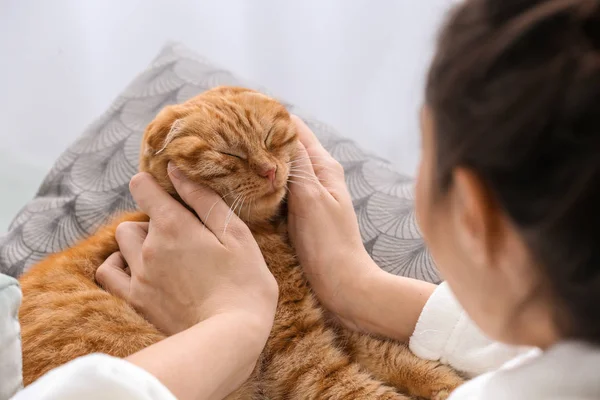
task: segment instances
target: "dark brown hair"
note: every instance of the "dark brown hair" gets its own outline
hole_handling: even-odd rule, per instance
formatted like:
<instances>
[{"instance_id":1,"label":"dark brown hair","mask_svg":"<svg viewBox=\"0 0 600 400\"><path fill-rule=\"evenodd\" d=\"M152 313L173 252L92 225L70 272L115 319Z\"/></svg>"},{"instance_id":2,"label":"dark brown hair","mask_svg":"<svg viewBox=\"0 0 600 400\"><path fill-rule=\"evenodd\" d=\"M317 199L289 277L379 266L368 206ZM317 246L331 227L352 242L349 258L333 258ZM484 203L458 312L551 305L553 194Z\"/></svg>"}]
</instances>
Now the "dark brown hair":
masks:
<instances>
[{"instance_id":1,"label":"dark brown hair","mask_svg":"<svg viewBox=\"0 0 600 400\"><path fill-rule=\"evenodd\" d=\"M540 266L548 288L557 300L557 323L565 336L600 343L600 0L468 0L454 7L441 33L436 54L428 78L426 101L432 111L436 133L439 189L443 192L452 184L452 170L459 166L469 168L480 177L495 200L517 227Z\"/></svg>"}]
</instances>

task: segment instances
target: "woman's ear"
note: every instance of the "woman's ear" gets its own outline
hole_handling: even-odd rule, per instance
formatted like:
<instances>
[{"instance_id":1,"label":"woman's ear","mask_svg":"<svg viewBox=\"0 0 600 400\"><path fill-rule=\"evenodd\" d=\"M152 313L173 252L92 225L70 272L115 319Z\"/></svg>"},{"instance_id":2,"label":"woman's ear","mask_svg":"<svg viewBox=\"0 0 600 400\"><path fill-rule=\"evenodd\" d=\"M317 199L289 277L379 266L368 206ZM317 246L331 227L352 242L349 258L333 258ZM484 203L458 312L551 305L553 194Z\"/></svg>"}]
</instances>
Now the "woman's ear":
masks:
<instances>
[{"instance_id":1,"label":"woman's ear","mask_svg":"<svg viewBox=\"0 0 600 400\"><path fill-rule=\"evenodd\" d=\"M459 236L457 241L461 246L460 251L468 252L469 257L473 259L473 264L479 266L494 266L497 253L502 250L505 232L504 216L500 209L479 177L473 172L466 168L457 168L453 174L451 190L455 230Z\"/></svg>"}]
</instances>

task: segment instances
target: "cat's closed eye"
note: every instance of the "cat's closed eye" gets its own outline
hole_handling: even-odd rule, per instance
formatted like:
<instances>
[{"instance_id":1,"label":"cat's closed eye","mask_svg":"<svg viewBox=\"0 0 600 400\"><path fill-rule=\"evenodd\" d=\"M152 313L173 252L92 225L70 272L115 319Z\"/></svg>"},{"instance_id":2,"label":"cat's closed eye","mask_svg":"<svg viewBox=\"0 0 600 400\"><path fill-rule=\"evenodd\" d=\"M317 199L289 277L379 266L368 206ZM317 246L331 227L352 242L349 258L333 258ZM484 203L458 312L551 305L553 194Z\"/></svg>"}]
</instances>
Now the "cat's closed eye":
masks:
<instances>
[{"instance_id":1,"label":"cat's closed eye","mask_svg":"<svg viewBox=\"0 0 600 400\"><path fill-rule=\"evenodd\" d=\"M264 143L265 147L267 148L269 147L269 143L268 142L271 137L272 134L274 129L274 126L272 126L268 132L265 138Z\"/></svg>"},{"instance_id":2,"label":"cat's closed eye","mask_svg":"<svg viewBox=\"0 0 600 400\"><path fill-rule=\"evenodd\" d=\"M247 158L245 154L236 152L231 152L231 151L229 152L220 152L221 154L232 157L237 158L241 160L246 160Z\"/></svg>"}]
</instances>

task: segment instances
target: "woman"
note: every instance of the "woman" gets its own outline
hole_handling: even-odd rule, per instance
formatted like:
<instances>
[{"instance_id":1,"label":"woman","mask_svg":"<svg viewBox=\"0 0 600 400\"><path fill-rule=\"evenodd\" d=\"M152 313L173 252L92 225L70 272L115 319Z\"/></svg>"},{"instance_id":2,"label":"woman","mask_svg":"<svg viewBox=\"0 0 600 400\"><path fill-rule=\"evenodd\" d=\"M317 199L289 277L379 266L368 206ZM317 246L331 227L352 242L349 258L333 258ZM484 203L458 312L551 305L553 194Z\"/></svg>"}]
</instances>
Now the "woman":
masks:
<instances>
[{"instance_id":1,"label":"woman","mask_svg":"<svg viewBox=\"0 0 600 400\"><path fill-rule=\"evenodd\" d=\"M319 178L320 184L291 185L289 227L299 258L320 300L348 327L409 341L412 350L421 357L440 360L476 377L455 391L450 399L590 399L600 397L600 382L595 375L600 363L600 245L600 155L600 0L469 0L456 6L442 32L438 50L430 71L422 117L422 157L417 186L417 212L422 233L447 283L437 286L383 273L364 251L342 171L301 121L297 120L302 144L299 159L319 158L318 165L305 164L304 171ZM248 375L269 333L276 301L276 287L250 235L241 222L236 221L237 242L228 249L218 247L211 235L200 235L200 221L169 230L187 211L165 195L147 175L132 180L132 194L152 219L150 227L130 224L119 230L119 245L132 271L131 279L122 270L122 259L116 254L99 269L98 280L113 292L130 300L158 326L179 333L123 361L103 356L88 356L55 371L15 397L20 400L82 397L109 398L108 389L128 399L206 398L221 398L235 389ZM200 215L215 195L205 191L206 203L189 194L200 189L181 178L173 178L178 192ZM211 260L196 269L193 251L199 245ZM182 270L164 272L173 256ZM158 308L153 299L165 299Z\"/></svg>"}]
</instances>

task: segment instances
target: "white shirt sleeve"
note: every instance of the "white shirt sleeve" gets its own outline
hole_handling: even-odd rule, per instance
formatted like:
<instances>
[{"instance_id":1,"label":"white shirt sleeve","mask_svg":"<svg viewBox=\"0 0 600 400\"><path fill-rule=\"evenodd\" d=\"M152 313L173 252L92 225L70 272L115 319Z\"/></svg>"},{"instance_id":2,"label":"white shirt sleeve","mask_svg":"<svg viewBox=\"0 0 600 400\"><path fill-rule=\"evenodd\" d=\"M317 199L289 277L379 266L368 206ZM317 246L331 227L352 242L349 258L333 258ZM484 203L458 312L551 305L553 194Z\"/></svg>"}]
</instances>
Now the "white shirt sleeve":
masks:
<instances>
[{"instance_id":1,"label":"white shirt sleeve","mask_svg":"<svg viewBox=\"0 0 600 400\"><path fill-rule=\"evenodd\" d=\"M0 273L0 400L7 399L14 395L22 386L22 354L20 336L20 328L18 320L18 311L22 297L18 282L14 279Z\"/></svg>"},{"instance_id":2,"label":"white shirt sleeve","mask_svg":"<svg viewBox=\"0 0 600 400\"><path fill-rule=\"evenodd\" d=\"M453 295L447 283L442 283L435 291L424 307L409 344L411 351L420 358L439 361L467 374L471 377L490 371L497 370L507 362L524 353L531 352L530 348L508 346L488 339L466 314Z\"/></svg>"},{"instance_id":3,"label":"white shirt sleeve","mask_svg":"<svg viewBox=\"0 0 600 400\"><path fill-rule=\"evenodd\" d=\"M105 400L109 399L130 400L176 400L173 394L155 377L143 369L122 359L100 354L94 354L81 357L51 371L15 395L11 400Z\"/></svg>"}]
</instances>

